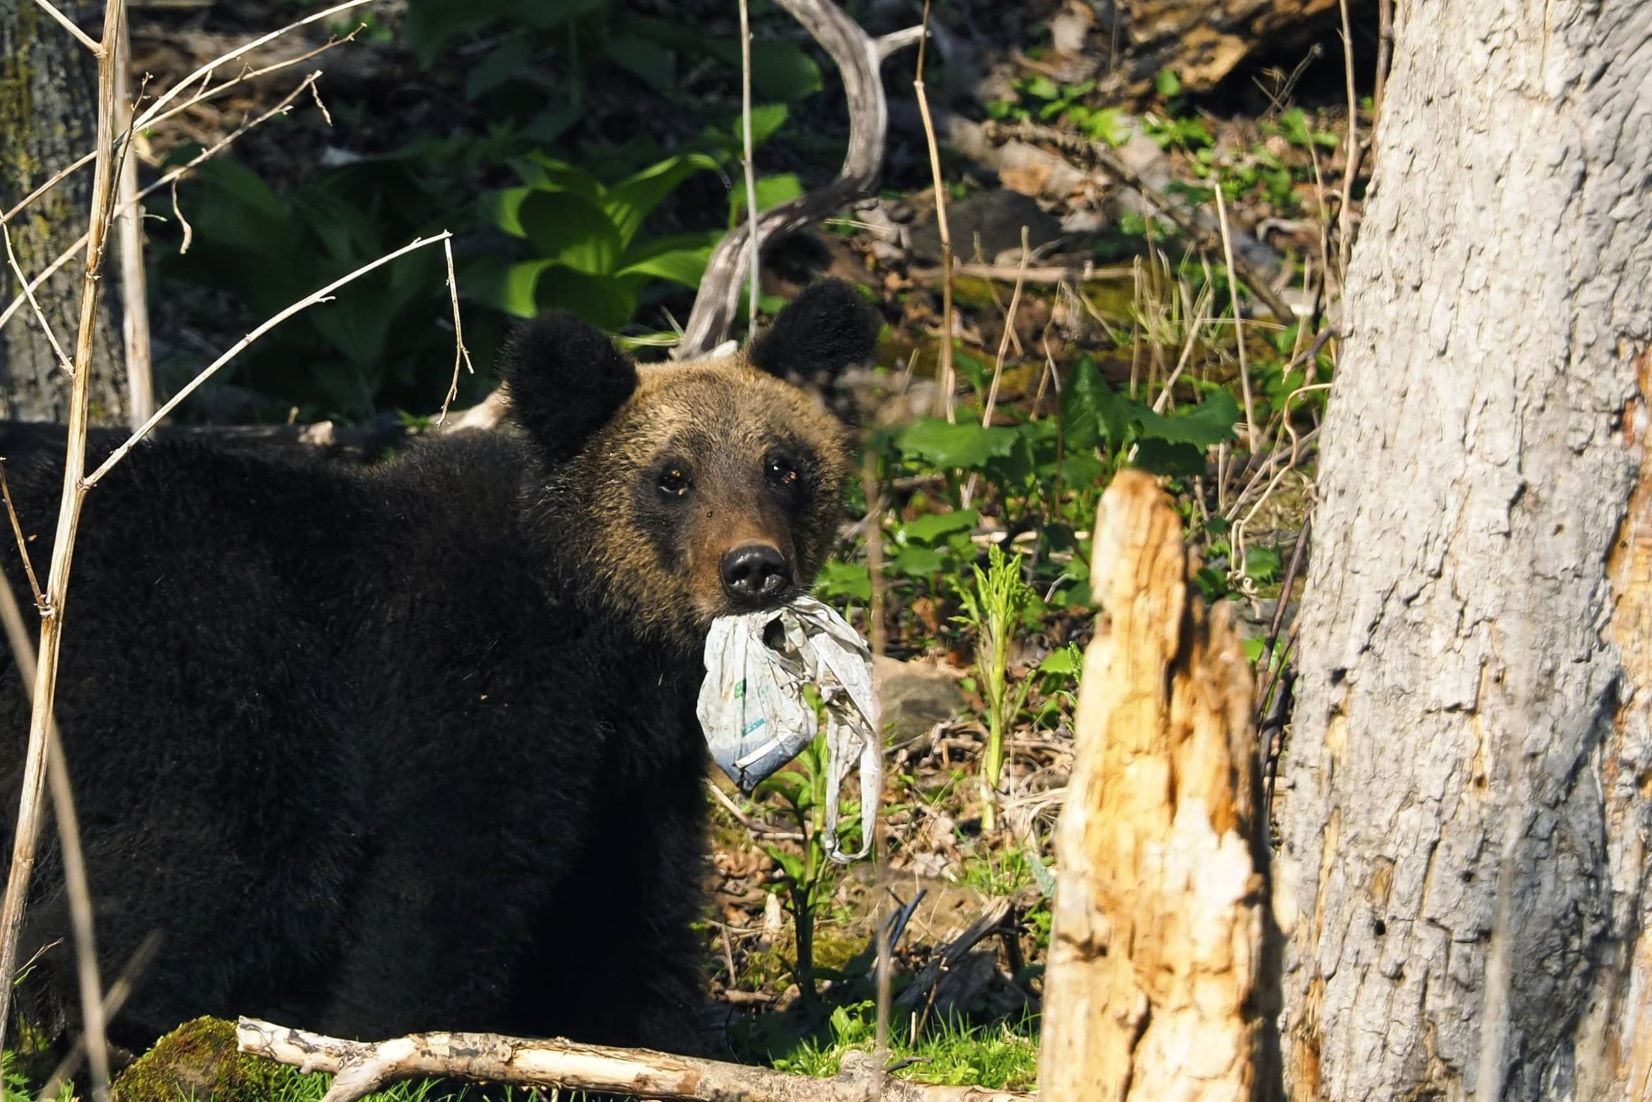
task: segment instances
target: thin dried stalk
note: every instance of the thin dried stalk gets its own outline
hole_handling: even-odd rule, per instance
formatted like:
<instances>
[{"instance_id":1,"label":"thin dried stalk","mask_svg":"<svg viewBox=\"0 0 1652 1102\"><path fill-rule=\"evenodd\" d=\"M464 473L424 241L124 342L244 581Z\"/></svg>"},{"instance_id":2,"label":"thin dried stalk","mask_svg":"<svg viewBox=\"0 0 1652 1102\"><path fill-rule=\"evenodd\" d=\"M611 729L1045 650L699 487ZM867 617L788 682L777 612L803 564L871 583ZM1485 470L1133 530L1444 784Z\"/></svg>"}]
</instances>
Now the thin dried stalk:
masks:
<instances>
[{"instance_id":1,"label":"thin dried stalk","mask_svg":"<svg viewBox=\"0 0 1652 1102\"><path fill-rule=\"evenodd\" d=\"M749 225L748 235L749 295L748 325L755 326L757 322L759 293L760 239L753 146L751 88L752 78L751 35L747 0L738 0L741 41L742 83L742 118L743 164Z\"/></svg>"},{"instance_id":2,"label":"thin dried stalk","mask_svg":"<svg viewBox=\"0 0 1652 1102\"><path fill-rule=\"evenodd\" d=\"M132 149L134 106L130 96L130 23L123 18L115 67L118 127L125 132L117 183L123 344L125 352L130 423L135 427L151 414L154 407L152 359L144 259L143 211L138 202L138 165Z\"/></svg>"},{"instance_id":3,"label":"thin dried stalk","mask_svg":"<svg viewBox=\"0 0 1652 1102\"><path fill-rule=\"evenodd\" d=\"M1248 447L1254 455L1259 445L1259 440L1248 370L1237 278L1225 204L1220 183L1213 189L1218 215L1224 259L1227 269L1242 394L1244 404Z\"/></svg>"},{"instance_id":4,"label":"thin dried stalk","mask_svg":"<svg viewBox=\"0 0 1652 1102\"><path fill-rule=\"evenodd\" d=\"M943 278L942 334L939 349L939 382L942 393L945 416L950 423L956 420L955 400L956 378L953 351L954 306L953 301L953 258L952 241L946 211L946 199L937 138L927 98L924 75L931 6L930 0L925 0L922 23L923 35L919 41L915 75L913 85L922 121L931 166Z\"/></svg>"},{"instance_id":5,"label":"thin dried stalk","mask_svg":"<svg viewBox=\"0 0 1652 1102\"><path fill-rule=\"evenodd\" d=\"M98 72L98 103L95 162L79 316L69 400L68 435L59 512L42 614L37 664L16 831L4 899L0 907L0 1046L3 1050L26 900L35 862L54 711L55 692L69 577L84 490L80 480L84 467L99 273L111 214L114 116L114 47L124 10L122 0L110 0L106 7ZM94 991L84 1007L89 1022L101 1016L101 993Z\"/></svg>"}]
</instances>

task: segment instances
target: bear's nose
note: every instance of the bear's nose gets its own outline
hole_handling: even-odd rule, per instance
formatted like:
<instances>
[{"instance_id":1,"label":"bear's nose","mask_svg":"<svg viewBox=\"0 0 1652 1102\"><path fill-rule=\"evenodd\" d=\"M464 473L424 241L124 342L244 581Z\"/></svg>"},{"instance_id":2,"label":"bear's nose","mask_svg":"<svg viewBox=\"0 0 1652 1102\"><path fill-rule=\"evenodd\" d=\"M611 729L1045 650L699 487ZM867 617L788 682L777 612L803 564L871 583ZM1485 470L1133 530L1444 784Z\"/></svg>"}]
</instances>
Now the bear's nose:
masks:
<instances>
[{"instance_id":1,"label":"bear's nose","mask_svg":"<svg viewBox=\"0 0 1652 1102\"><path fill-rule=\"evenodd\" d=\"M774 598L791 584L790 571L786 561L777 548L767 544L752 543L735 548L723 555L720 565L722 582L727 594L741 603L756 603Z\"/></svg>"}]
</instances>

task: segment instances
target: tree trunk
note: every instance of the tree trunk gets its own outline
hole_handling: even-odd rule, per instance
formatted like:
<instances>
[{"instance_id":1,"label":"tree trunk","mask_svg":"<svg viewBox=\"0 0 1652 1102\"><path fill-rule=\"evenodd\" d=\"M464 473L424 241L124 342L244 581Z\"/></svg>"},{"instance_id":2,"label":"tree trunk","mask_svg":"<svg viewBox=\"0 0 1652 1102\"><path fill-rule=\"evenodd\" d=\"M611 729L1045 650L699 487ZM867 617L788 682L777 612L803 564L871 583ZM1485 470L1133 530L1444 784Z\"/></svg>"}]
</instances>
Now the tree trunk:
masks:
<instances>
[{"instance_id":1,"label":"tree trunk","mask_svg":"<svg viewBox=\"0 0 1652 1102\"><path fill-rule=\"evenodd\" d=\"M1377 178L1348 282L1342 365L1326 424L1314 556L1301 639L1304 670L1282 793L1283 862L1297 879L1299 907L1286 976L1287 1073L1292 1099L1640 1099L1652 1072L1652 938L1646 934L1652 768L1652 463L1646 453L1652 406L1652 4L1436 0L1404 12L1377 144Z\"/></svg>"},{"instance_id":2,"label":"tree trunk","mask_svg":"<svg viewBox=\"0 0 1652 1102\"><path fill-rule=\"evenodd\" d=\"M90 54L31 0L0 0L0 213L9 208L67 164L91 149L95 125L95 63ZM0 418L60 421L66 418L69 380L27 306L12 317L0 335ZM19 215L9 228L19 264L31 278L85 232L92 177L88 168L65 180ZM126 402L122 375L116 295L109 288L118 281L105 278L98 317L92 381L91 416L95 422L124 422ZM72 352L81 287L82 265L77 258L36 289L36 298L64 349ZM0 307L21 290L0 248ZM73 4L59 7L73 15Z\"/></svg>"}]
</instances>

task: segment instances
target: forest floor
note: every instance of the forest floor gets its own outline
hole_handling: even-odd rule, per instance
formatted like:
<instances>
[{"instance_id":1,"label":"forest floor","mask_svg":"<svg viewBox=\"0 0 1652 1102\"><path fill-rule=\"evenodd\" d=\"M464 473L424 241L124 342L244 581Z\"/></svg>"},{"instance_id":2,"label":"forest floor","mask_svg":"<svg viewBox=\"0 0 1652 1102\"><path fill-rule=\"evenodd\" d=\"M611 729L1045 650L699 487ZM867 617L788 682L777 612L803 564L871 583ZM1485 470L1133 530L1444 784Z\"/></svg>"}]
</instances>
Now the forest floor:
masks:
<instances>
[{"instance_id":1,"label":"forest floor","mask_svg":"<svg viewBox=\"0 0 1652 1102\"><path fill-rule=\"evenodd\" d=\"M958 265L951 339L961 386L952 425L938 391L944 281L928 147L913 103L910 53L885 66L892 119L883 191L829 224L771 247L763 290L776 297L823 273L866 287L887 321L876 370L855 390L869 475L818 591L876 639L890 736L883 810L888 858L843 868L823 859L819 841L823 765L817 748L751 800L719 781L704 928L708 989L731 1057L814 1074L833 1074L842 1050L870 1044L877 1018L870 948L876 923L900 915L890 1033L908 1074L926 1081L1030 1088L1035 1076L1040 972L1049 937L1050 839L1070 765L1077 650L1090 632L1086 555L1099 483L1122 464L1163 465L1203 561L1206 596L1237 601L1266 690L1256 704L1266 756L1277 756L1289 703L1290 607L1312 487L1315 435L1331 370L1345 228L1356 219L1364 174L1346 182L1350 110L1337 38L1292 46L1195 96L1166 70L1145 99L1109 100L1097 91L1109 44L1102 28L1064 24L1062 6L948 4L928 83L944 127L942 192ZM226 222L278 205L295 240L337 223L501 185L476 149L523 134L577 82L579 112L547 145L605 176L683 148L711 117L726 118L735 84L688 47L676 48L672 88L648 87L617 49L572 74L547 49L528 55L550 75L503 78L539 111L472 93L508 61L511 33L469 28L425 66L419 0L370 7L358 38L302 66L257 80L144 136L150 174L182 149L218 142L316 67L330 117L303 109L238 141L233 160L180 199L196 240L185 257L171 201L156 206L153 310L162 375L241 334L253 303L213 265L244 262ZM362 379L345 392L255 365L194 412L198 418L315 417L421 425L439 399L452 349L436 346L436 375ZM162 89L215 55L315 6L205 0L133 11L134 70ZM800 94L760 156L767 174L806 189L834 172L846 122L828 63L772 8L757 28L817 60L825 90ZM670 193L649 223L663 236L726 219L729 181L705 172ZM733 3L585 4L603 18L676 20L713 40L732 33ZM626 331L643 334L685 316L691 288L645 292ZM334 20L285 39L255 60L299 56L348 26ZM978 777L995 715L1003 725L1004 771L987 802ZM479 366L506 316L466 301ZM872 3L853 9L876 31L910 21L916 6ZM412 187L404 170L435 163L449 176ZM1355 101L1353 130L1368 141L1370 102ZM1007 574L984 555L991 546L1013 551ZM277 349L289 362L314 348Z\"/></svg>"}]
</instances>

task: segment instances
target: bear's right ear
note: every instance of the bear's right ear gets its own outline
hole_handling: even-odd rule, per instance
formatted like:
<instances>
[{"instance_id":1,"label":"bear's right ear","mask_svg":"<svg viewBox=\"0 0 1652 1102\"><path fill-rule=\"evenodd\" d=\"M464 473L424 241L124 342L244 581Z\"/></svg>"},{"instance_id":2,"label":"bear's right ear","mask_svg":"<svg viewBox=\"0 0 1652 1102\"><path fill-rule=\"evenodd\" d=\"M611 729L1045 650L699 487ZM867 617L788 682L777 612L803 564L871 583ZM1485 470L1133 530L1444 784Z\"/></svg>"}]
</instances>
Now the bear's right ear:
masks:
<instances>
[{"instance_id":1,"label":"bear's right ear","mask_svg":"<svg viewBox=\"0 0 1652 1102\"><path fill-rule=\"evenodd\" d=\"M639 380L634 362L618 350L605 334L570 314L555 310L519 327L507 341L501 357L501 372L512 400L513 417L552 462L560 462L578 453L596 431L608 422L635 390Z\"/></svg>"}]
</instances>

